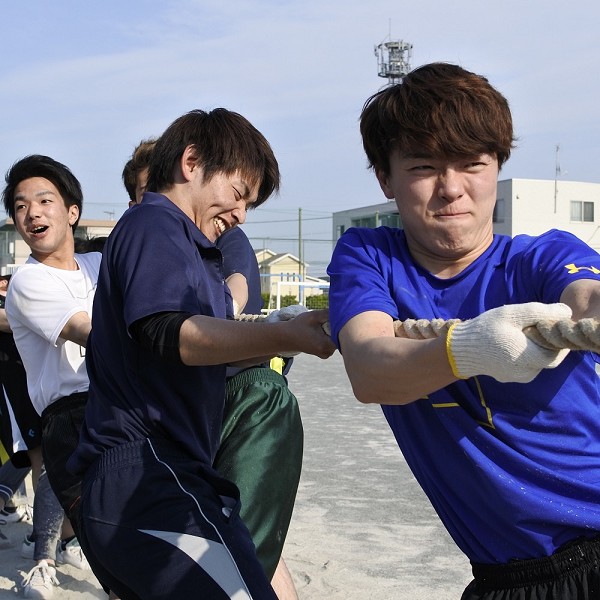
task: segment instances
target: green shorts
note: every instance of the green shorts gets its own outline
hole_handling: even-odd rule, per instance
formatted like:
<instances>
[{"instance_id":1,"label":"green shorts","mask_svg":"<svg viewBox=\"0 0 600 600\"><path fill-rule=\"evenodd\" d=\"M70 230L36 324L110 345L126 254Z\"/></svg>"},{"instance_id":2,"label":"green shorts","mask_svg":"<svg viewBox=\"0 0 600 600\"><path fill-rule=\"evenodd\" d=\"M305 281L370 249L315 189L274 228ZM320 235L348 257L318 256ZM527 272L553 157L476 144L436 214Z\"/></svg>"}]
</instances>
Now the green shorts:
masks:
<instances>
[{"instance_id":1,"label":"green shorts","mask_svg":"<svg viewBox=\"0 0 600 600\"><path fill-rule=\"evenodd\" d=\"M301 472L303 449L303 429L297 400L288 387L285 378L271 369L258 367L246 370L230 378L227 383L223 427L220 446L213 465L221 476L234 482L240 490L241 502L241 516L251 535L257 550L258 557L269 579L273 576L281 554L291 517Z\"/></svg>"}]
</instances>

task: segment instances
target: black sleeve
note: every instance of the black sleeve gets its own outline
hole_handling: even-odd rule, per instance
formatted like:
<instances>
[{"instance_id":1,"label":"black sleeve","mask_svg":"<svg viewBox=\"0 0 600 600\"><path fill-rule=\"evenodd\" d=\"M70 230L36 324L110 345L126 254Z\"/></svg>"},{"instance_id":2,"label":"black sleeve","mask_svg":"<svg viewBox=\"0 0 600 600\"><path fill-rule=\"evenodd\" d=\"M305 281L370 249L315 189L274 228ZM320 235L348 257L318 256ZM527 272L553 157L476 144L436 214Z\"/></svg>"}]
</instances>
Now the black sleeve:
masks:
<instances>
[{"instance_id":1,"label":"black sleeve","mask_svg":"<svg viewBox=\"0 0 600 600\"><path fill-rule=\"evenodd\" d=\"M138 320L133 323L130 328L131 335L134 340L154 354L166 360L183 364L181 360L179 348L179 340L180 330L183 322L192 316L192 313L180 312L163 312L151 315Z\"/></svg>"}]
</instances>

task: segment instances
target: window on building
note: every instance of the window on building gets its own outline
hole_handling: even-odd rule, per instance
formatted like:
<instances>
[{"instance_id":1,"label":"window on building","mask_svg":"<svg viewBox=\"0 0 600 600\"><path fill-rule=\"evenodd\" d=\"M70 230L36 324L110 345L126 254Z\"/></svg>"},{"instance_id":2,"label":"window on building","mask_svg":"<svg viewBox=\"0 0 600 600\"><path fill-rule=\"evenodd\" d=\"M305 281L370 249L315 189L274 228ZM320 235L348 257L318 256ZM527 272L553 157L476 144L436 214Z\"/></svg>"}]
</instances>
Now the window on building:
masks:
<instances>
[{"instance_id":1,"label":"window on building","mask_svg":"<svg viewBox=\"0 0 600 600\"><path fill-rule=\"evenodd\" d=\"M380 226L401 227L399 214L395 213L379 213L374 215L366 215L352 220L352 226L357 227L375 228Z\"/></svg>"},{"instance_id":2,"label":"window on building","mask_svg":"<svg viewBox=\"0 0 600 600\"><path fill-rule=\"evenodd\" d=\"M401 227L399 214L384 214L380 216L380 221L381 225L395 228L399 228Z\"/></svg>"},{"instance_id":3,"label":"window on building","mask_svg":"<svg viewBox=\"0 0 600 600\"><path fill-rule=\"evenodd\" d=\"M573 222L594 222L594 202L576 201L571 201L570 205L571 209L570 214L570 220Z\"/></svg>"},{"instance_id":4,"label":"window on building","mask_svg":"<svg viewBox=\"0 0 600 600\"><path fill-rule=\"evenodd\" d=\"M493 223L503 223L505 220L505 203L504 199L497 199L494 207L493 214Z\"/></svg>"},{"instance_id":5,"label":"window on building","mask_svg":"<svg viewBox=\"0 0 600 600\"><path fill-rule=\"evenodd\" d=\"M352 226L357 227L363 227L372 228L376 227L376 219L375 214L371 216L366 216L356 219L352 219Z\"/></svg>"}]
</instances>

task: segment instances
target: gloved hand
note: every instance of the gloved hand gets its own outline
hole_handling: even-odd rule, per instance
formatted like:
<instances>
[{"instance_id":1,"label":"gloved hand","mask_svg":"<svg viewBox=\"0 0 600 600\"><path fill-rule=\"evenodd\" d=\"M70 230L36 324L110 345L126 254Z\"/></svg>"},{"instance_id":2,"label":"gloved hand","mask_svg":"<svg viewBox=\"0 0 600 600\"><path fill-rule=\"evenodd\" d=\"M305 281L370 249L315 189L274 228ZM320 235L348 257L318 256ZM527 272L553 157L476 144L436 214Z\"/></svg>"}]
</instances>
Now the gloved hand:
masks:
<instances>
[{"instance_id":1,"label":"gloved hand","mask_svg":"<svg viewBox=\"0 0 600 600\"><path fill-rule=\"evenodd\" d=\"M287 321L308 310L305 306L297 304L299 305L292 305L279 309L273 311L266 317L265 322L272 322ZM296 356L301 352L283 352L279 355L287 358Z\"/></svg>"},{"instance_id":2,"label":"gloved hand","mask_svg":"<svg viewBox=\"0 0 600 600\"><path fill-rule=\"evenodd\" d=\"M513 382L526 383L532 381L543 368L556 368L564 359L570 350L552 351L539 346L522 332L525 327L536 325L538 321L547 320L556 321L570 318L572 314L571 308L562 303L548 304L533 302L523 304L509 305L489 310L471 320L458 323L450 327L446 340L446 348L449 361L455 376L464 379L478 375L488 375L500 382Z\"/></svg>"},{"instance_id":3,"label":"gloved hand","mask_svg":"<svg viewBox=\"0 0 600 600\"><path fill-rule=\"evenodd\" d=\"M295 318L297 315L307 311L308 309L302 305L298 304L296 305L292 305L279 309L273 311L266 317L265 322L271 322L286 321Z\"/></svg>"}]
</instances>

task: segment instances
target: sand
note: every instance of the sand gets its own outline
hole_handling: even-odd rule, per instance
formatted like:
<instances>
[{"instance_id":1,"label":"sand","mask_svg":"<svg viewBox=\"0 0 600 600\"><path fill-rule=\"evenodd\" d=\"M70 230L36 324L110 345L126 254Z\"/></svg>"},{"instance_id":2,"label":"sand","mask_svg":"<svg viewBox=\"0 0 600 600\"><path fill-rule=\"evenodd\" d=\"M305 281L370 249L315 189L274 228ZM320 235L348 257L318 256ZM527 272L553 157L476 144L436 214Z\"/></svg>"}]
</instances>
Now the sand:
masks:
<instances>
[{"instance_id":1,"label":"sand","mask_svg":"<svg viewBox=\"0 0 600 600\"><path fill-rule=\"evenodd\" d=\"M426 600L458 600L464 588L471 578L468 561L452 542L402 458L379 407L361 405L354 399L344 371L341 356L337 353L325 362L305 354L297 358L289 376L290 386L299 400L305 431L305 449L303 469L295 510L284 550L284 557L297 587L300 600ZM30 526L21 523L4 526L3 530L15 543L14 548L0 549L0 600L22 596L19 587L22 577L34 562L20 557L20 542ZM61 585L55 589L54 598L62 600L85 600L106 597L91 573L59 565L57 576Z\"/></svg>"}]
</instances>

